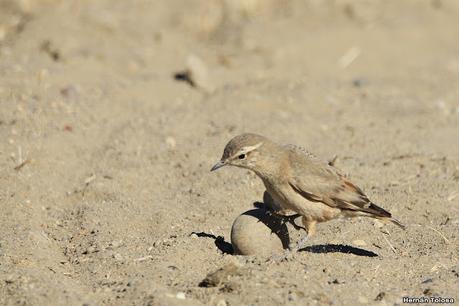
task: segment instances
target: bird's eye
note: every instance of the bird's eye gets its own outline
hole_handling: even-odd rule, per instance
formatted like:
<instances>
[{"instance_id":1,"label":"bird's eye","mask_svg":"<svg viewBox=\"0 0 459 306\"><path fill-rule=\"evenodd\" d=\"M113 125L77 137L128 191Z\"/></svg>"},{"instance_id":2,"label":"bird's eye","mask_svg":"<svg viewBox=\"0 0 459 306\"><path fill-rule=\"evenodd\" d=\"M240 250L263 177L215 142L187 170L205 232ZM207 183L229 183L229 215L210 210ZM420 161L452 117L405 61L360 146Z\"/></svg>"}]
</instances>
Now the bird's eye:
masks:
<instances>
[{"instance_id":1,"label":"bird's eye","mask_svg":"<svg viewBox=\"0 0 459 306\"><path fill-rule=\"evenodd\" d=\"M242 160L243 159L245 159L246 155L245 154L241 154L237 157Z\"/></svg>"}]
</instances>

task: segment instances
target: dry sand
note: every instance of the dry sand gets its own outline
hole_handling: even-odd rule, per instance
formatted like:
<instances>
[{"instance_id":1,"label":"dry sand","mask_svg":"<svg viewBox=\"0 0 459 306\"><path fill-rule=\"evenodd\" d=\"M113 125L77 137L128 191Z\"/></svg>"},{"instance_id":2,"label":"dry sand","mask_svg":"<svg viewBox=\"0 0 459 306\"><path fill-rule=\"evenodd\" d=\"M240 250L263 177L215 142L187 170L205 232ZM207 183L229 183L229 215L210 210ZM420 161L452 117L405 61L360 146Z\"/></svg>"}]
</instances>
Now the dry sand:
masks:
<instances>
[{"instance_id":1,"label":"dry sand","mask_svg":"<svg viewBox=\"0 0 459 306\"><path fill-rule=\"evenodd\" d=\"M459 5L456 0L327 1L233 0L112 1L0 0L0 250L0 305L299 305L402 304L402 296L437 296L459 298ZM218 160L228 139L242 132L259 132L279 142L302 145L326 160L338 155L337 163L372 199L409 226L406 232L389 225L381 228L369 219L339 220L319 225L317 235L309 241L310 246L287 261L277 262L262 256L233 256L228 242L233 219L262 199L263 187L259 179L249 172L227 168L211 174L208 169ZM174 79L174 74L191 67L195 86Z\"/></svg>"}]
</instances>

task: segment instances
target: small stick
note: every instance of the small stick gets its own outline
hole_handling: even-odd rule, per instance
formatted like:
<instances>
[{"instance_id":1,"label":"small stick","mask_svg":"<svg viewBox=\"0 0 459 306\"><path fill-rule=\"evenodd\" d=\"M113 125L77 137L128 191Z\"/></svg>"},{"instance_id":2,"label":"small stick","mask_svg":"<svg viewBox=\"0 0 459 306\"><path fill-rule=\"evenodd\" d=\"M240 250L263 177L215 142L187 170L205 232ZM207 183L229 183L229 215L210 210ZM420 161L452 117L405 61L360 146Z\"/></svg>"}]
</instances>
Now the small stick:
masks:
<instances>
[{"instance_id":1,"label":"small stick","mask_svg":"<svg viewBox=\"0 0 459 306\"><path fill-rule=\"evenodd\" d=\"M31 160L30 159L26 159L26 160L22 162L18 165L15 168L14 166L14 170L18 171L23 167L31 162Z\"/></svg>"},{"instance_id":2,"label":"small stick","mask_svg":"<svg viewBox=\"0 0 459 306\"><path fill-rule=\"evenodd\" d=\"M87 186L93 181L96 179L96 175L94 174L92 174L92 175L85 179L84 184Z\"/></svg>"},{"instance_id":3,"label":"small stick","mask_svg":"<svg viewBox=\"0 0 459 306\"><path fill-rule=\"evenodd\" d=\"M147 256L135 259L133 260L136 261L140 262L150 259L154 258L153 257L152 255L147 255Z\"/></svg>"},{"instance_id":4,"label":"small stick","mask_svg":"<svg viewBox=\"0 0 459 306\"><path fill-rule=\"evenodd\" d=\"M348 67L350 65L358 58L361 53L361 49L358 47L353 47L349 49L338 61L339 64L343 69Z\"/></svg>"},{"instance_id":5,"label":"small stick","mask_svg":"<svg viewBox=\"0 0 459 306\"><path fill-rule=\"evenodd\" d=\"M328 161L328 165L333 166L335 166L335 164L338 158L338 155L335 155L332 159Z\"/></svg>"},{"instance_id":6,"label":"small stick","mask_svg":"<svg viewBox=\"0 0 459 306\"><path fill-rule=\"evenodd\" d=\"M382 236L390 247L395 254L396 252L396 250L395 249L390 242L385 236Z\"/></svg>"},{"instance_id":7,"label":"small stick","mask_svg":"<svg viewBox=\"0 0 459 306\"><path fill-rule=\"evenodd\" d=\"M380 267L380 265L378 265L375 269L375 271L373 277L374 279L376 277Z\"/></svg>"},{"instance_id":8,"label":"small stick","mask_svg":"<svg viewBox=\"0 0 459 306\"><path fill-rule=\"evenodd\" d=\"M452 201L457 197L459 196L459 191L455 191L448 196L447 200L451 202Z\"/></svg>"},{"instance_id":9,"label":"small stick","mask_svg":"<svg viewBox=\"0 0 459 306\"><path fill-rule=\"evenodd\" d=\"M443 234L438 230L430 226L426 226L431 229L437 233L444 239L447 244L449 244L450 243L448 239L443 235L445 234Z\"/></svg>"}]
</instances>

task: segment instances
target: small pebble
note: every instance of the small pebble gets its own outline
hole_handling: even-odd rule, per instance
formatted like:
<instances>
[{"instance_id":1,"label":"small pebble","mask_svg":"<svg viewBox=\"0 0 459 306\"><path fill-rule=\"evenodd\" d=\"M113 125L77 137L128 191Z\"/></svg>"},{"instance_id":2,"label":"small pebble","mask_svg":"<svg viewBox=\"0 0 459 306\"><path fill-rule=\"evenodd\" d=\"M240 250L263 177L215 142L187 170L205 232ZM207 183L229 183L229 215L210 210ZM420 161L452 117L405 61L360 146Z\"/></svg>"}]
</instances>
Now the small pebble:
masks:
<instances>
[{"instance_id":1,"label":"small pebble","mask_svg":"<svg viewBox=\"0 0 459 306\"><path fill-rule=\"evenodd\" d=\"M368 84L368 80L364 78L357 78L353 80L352 83L354 87L362 87Z\"/></svg>"},{"instance_id":2,"label":"small pebble","mask_svg":"<svg viewBox=\"0 0 459 306\"><path fill-rule=\"evenodd\" d=\"M432 278L429 278L427 279L423 281L422 280L422 284L430 283L434 281L433 280Z\"/></svg>"},{"instance_id":3,"label":"small pebble","mask_svg":"<svg viewBox=\"0 0 459 306\"><path fill-rule=\"evenodd\" d=\"M73 98L77 96L77 91L75 86L71 85L70 85L66 87L65 87L60 90L60 93L63 97L68 98Z\"/></svg>"},{"instance_id":4,"label":"small pebble","mask_svg":"<svg viewBox=\"0 0 459 306\"><path fill-rule=\"evenodd\" d=\"M227 302L223 299L221 301L220 299L217 303L217 306L227 306Z\"/></svg>"},{"instance_id":5,"label":"small pebble","mask_svg":"<svg viewBox=\"0 0 459 306\"><path fill-rule=\"evenodd\" d=\"M5 280L6 283L9 284L14 283L15 279L15 276L13 275L8 275Z\"/></svg>"},{"instance_id":6,"label":"small pebble","mask_svg":"<svg viewBox=\"0 0 459 306\"><path fill-rule=\"evenodd\" d=\"M116 240L118 241L113 241L109 243L109 247L108 248L114 249L118 248L123 245L123 241L121 240Z\"/></svg>"},{"instance_id":7,"label":"small pebble","mask_svg":"<svg viewBox=\"0 0 459 306\"><path fill-rule=\"evenodd\" d=\"M175 138L169 136L169 137L166 138L166 143L169 148L172 149L176 147L176 142Z\"/></svg>"},{"instance_id":8,"label":"small pebble","mask_svg":"<svg viewBox=\"0 0 459 306\"><path fill-rule=\"evenodd\" d=\"M185 300L186 298L186 296L184 292L179 292L176 294L176 298L181 300Z\"/></svg>"},{"instance_id":9,"label":"small pebble","mask_svg":"<svg viewBox=\"0 0 459 306\"><path fill-rule=\"evenodd\" d=\"M42 82L49 74L49 73L47 69L42 69L38 72L37 76L37 80L38 78L39 82Z\"/></svg>"},{"instance_id":10,"label":"small pebble","mask_svg":"<svg viewBox=\"0 0 459 306\"><path fill-rule=\"evenodd\" d=\"M381 221L377 220L373 220L374 226L378 228L382 228L384 225Z\"/></svg>"},{"instance_id":11,"label":"small pebble","mask_svg":"<svg viewBox=\"0 0 459 306\"><path fill-rule=\"evenodd\" d=\"M375 298L374 300L376 301L380 301L384 299L385 295L386 295L385 292L380 292Z\"/></svg>"},{"instance_id":12,"label":"small pebble","mask_svg":"<svg viewBox=\"0 0 459 306\"><path fill-rule=\"evenodd\" d=\"M89 246L89 247L85 249L82 253L83 254L89 254L93 253L97 251L96 247L92 246Z\"/></svg>"},{"instance_id":13,"label":"small pebble","mask_svg":"<svg viewBox=\"0 0 459 306\"><path fill-rule=\"evenodd\" d=\"M199 283L199 287L203 287L207 288L220 286L222 284L227 282L232 276L241 274L241 266L236 263L230 263L222 267L217 270L210 273Z\"/></svg>"},{"instance_id":14,"label":"small pebble","mask_svg":"<svg viewBox=\"0 0 459 306\"><path fill-rule=\"evenodd\" d=\"M206 65L202 59L195 55L192 54L188 56L186 65L187 69L190 74L190 77L196 86L200 88L209 93L213 92L215 89L214 85L209 74L209 71Z\"/></svg>"}]
</instances>

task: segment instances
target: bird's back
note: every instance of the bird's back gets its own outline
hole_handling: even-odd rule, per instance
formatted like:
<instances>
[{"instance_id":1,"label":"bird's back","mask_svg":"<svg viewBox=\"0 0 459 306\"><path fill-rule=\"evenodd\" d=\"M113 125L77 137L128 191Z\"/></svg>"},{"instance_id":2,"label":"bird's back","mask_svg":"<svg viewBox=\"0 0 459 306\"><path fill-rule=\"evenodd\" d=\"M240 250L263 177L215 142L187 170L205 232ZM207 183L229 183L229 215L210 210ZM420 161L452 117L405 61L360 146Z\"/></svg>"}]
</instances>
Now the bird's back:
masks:
<instances>
[{"instance_id":1,"label":"bird's back","mask_svg":"<svg viewBox=\"0 0 459 306\"><path fill-rule=\"evenodd\" d=\"M331 183L338 180L341 175L339 171L335 167L331 166L326 162L316 156L302 147L290 144L282 146L288 151L288 156L290 161L291 169L291 175L306 180L313 179L319 182L323 180L329 183Z\"/></svg>"},{"instance_id":2,"label":"bird's back","mask_svg":"<svg viewBox=\"0 0 459 306\"><path fill-rule=\"evenodd\" d=\"M293 145L286 145L285 147L289 152L291 166L289 183L291 188L308 200L315 202L321 202L331 207L335 207L352 214L358 212L380 217L391 217L390 213L371 202L361 189L355 185L346 178L334 167L318 158L303 148Z\"/></svg>"}]
</instances>

